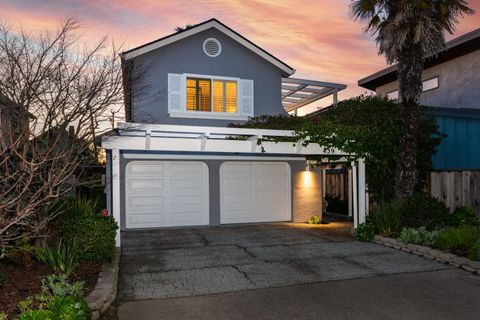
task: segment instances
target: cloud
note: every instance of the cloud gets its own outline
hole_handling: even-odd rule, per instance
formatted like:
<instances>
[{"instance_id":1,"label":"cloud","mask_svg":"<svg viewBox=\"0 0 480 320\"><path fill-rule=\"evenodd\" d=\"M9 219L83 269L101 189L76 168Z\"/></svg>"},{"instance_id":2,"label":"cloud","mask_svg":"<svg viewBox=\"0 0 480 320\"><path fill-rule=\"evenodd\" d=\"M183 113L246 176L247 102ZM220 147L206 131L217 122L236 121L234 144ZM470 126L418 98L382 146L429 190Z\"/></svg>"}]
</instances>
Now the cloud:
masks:
<instances>
[{"instance_id":1,"label":"cloud","mask_svg":"<svg viewBox=\"0 0 480 320\"><path fill-rule=\"evenodd\" d=\"M85 39L94 41L106 35L114 39L116 43L123 43L130 48L172 33L175 27L203 21L214 17L220 20L296 69L296 76L348 84L348 88L340 95L342 99L366 91L356 86L356 81L386 66L384 57L378 56L376 47L372 38L362 33L362 25L352 20L349 11L350 0L295 1L279 0L160 0L50 0L46 1L26 0L20 1L0 0L1 19L11 24L22 27L33 32L55 28L58 21L75 14L83 20ZM479 27L479 12L475 15L462 20L454 37ZM480 12L480 0L469 1L470 6Z\"/></svg>"}]
</instances>

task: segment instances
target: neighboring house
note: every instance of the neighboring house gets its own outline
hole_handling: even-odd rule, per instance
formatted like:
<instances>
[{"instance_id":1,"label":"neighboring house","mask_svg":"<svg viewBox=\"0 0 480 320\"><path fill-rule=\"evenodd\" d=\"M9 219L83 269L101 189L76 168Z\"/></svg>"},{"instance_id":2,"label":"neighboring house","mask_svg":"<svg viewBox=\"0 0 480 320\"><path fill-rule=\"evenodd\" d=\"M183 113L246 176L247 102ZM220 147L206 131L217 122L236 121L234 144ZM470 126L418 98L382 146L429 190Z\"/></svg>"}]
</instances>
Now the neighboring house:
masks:
<instances>
[{"instance_id":1,"label":"neighboring house","mask_svg":"<svg viewBox=\"0 0 480 320\"><path fill-rule=\"evenodd\" d=\"M343 155L340 150L325 150L317 145L287 142L257 142L263 138L292 136L291 131L226 128L230 122L242 123L252 116L286 114L324 97L337 94L345 85L289 77L295 72L293 68L215 19L211 19L195 26L125 52L121 55L124 74L126 123L119 124L115 135L103 137L102 145L107 151L107 190L109 209L120 224L121 229L202 225L283 221L307 221L309 215L322 215L322 202L319 175L308 168L305 155ZM356 188L355 224L363 221L365 214L364 162L358 160L358 191Z\"/></svg>"},{"instance_id":2,"label":"neighboring house","mask_svg":"<svg viewBox=\"0 0 480 320\"><path fill-rule=\"evenodd\" d=\"M27 131L29 123L29 119L34 116L24 110L14 102L9 99L0 93L0 147L4 147L11 143L15 143L20 136ZM25 139L27 139L29 135L25 135Z\"/></svg>"},{"instance_id":3,"label":"neighboring house","mask_svg":"<svg viewBox=\"0 0 480 320\"><path fill-rule=\"evenodd\" d=\"M427 106L426 113L434 116L439 126L439 130L445 137L432 159L434 171L431 176L430 186L432 194L441 199L451 208L464 205L474 206L480 216L480 159L480 28L448 42L445 49L426 60L423 75L423 92L419 100L420 104ZM396 100L398 96L397 66L394 65L358 81L359 85Z\"/></svg>"}]
</instances>

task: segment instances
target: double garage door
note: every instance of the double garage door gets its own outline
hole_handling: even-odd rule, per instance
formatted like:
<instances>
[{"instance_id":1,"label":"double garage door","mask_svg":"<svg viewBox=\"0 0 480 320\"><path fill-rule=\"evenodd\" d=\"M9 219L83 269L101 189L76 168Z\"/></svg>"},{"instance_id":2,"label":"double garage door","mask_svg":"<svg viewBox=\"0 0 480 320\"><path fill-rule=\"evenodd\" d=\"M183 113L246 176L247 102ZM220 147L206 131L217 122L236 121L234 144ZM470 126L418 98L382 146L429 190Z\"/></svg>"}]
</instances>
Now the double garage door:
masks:
<instances>
[{"instance_id":1,"label":"double garage door","mask_svg":"<svg viewBox=\"0 0 480 320\"><path fill-rule=\"evenodd\" d=\"M204 162L196 161L130 161L126 167L125 196L126 228L145 228L202 225L208 225L210 220L209 198L220 203L220 224L262 222L287 221L291 220L291 197L290 168L287 163L277 162L225 162L221 165L219 173L214 173L220 175L220 188L217 194L210 195L209 186L209 171L207 166Z\"/></svg>"}]
</instances>

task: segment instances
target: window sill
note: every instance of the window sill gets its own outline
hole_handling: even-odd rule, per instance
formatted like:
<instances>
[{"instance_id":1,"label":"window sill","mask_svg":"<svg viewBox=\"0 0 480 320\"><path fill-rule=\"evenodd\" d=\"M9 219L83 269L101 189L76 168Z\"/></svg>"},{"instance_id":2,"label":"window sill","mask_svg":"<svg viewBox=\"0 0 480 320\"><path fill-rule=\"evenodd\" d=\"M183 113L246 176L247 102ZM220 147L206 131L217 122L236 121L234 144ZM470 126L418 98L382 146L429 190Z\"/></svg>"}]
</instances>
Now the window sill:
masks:
<instances>
[{"instance_id":1,"label":"window sill","mask_svg":"<svg viewBox=\"0 0 480 320\"><path fill-rule=\"evenodd\" d=\"M238 120L243 121L248 120L248 116L241 115L229 113L225 113L203 112L170 112L169 114L171 118L186 118L205 119L228 120Z\"/></svg>"}]
</instances>

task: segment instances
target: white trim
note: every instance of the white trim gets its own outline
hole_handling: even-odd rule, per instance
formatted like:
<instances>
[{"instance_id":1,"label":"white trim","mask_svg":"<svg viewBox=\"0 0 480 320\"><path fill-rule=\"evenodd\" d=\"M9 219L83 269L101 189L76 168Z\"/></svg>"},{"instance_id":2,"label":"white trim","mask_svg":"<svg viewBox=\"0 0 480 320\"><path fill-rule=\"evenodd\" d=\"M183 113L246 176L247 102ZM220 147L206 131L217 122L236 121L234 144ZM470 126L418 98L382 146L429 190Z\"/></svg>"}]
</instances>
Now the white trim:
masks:
<instances>
[{"instance_id":1,"label":"white trim","mask_svg":"<svg viewBox=\"0 0 480 320\"><path fill-rule=\"evenodd\" d=\"M191 111L184 112L170 112L169 114L171 118L186 118L209 119L232 120L239 120L244 121L248 120L248 116L239 115L236 113L229 113L213 112Z\"/></svg>"},{"instance_id":2,"label":"white trim","mask_svg":"<svg viewBox=\"0 0 480 320\"><path fill-rule=\"evenodd\" d=\"M120 214L120 153L119 149L113 149L111 157L112 157L111 182L112 180L112 192L111 196L112 202L112 213L113 217L119 228L117 230L115 240L116 247L120 247L121 242L120 233L120 223L121 219Z\"/></svg>"},{"instance_id":3,"label":"white trim","mask_svg":"<svg viewBox=\"0 0 480 320\"><path fill-rule=\"evenodd\" d=\"M359 158L358 161L358 216L358 224L360 224L365 223L366 219L366 201L365 168L365 161L361 158Z\"/></svg>"},{"instance_id":4,"label":"white trim","mask_svg":"<svg viewBox=\"0 0 480 320\"><path fill-rule=\"evenodd\" d=\"M196 34L211 28L215 28L241 44L280 69L289 75L293 74L296 71L274 57L227 28L218 22L214 20L196 27L194 27L185 31L171 36L162 40L159 40L138 48L126 53L123 53L122 56L125 60L129 60L138 56L159 48Z\"/></svg>"},{"instance_id":5,"label":"white trim","mask_svg":"<svg viewBox=\"0 0 480 320\"><path fill-rule=\"evenodd\" d=\"M357 173L357 165L356 161L352 161L352 187L353 209L353 216L354 228L355 230L358 226L358 201L357 190L358 186Z\"/></svg>"},{"instance_id":6,"label":"white trim","mask_svg":"<svg viewBox=\"0 0 480 320\"><path fill-rule=\"evenodd\" d=\"M192 160L252 160L260 160L265 162L274 161L300 161L305 162L307 158L303 157L269 157L253 156L245 155L247 156L230 155L192 155L170 154L156 154L134 153L126 153L122 155L126 159L170 159L175 160L179 159Z\"/></svg>"},{"instance_id":7,"label":"white trim","mask_svg":"<svg viewBox=\"0 0 480 320\"><path fill-rule=\"evenodd\" d=\"M219 40L218 40L214 38L208 38L203 42L202 47L204 52L208 57L212 57L212 58L216 57L220 55L222 51L222 46ZM207 52L205 46L208 41L212 41L216 43L218 45L219 49L219 50L216 54L212 55Z\"/></svg>"}]
</instances>

